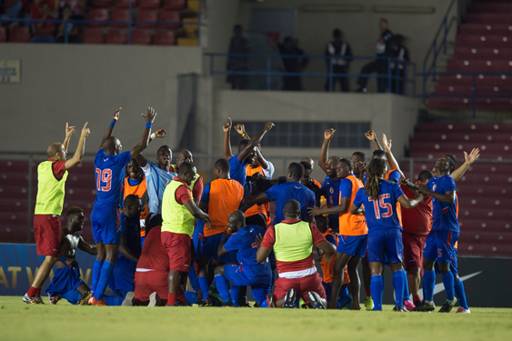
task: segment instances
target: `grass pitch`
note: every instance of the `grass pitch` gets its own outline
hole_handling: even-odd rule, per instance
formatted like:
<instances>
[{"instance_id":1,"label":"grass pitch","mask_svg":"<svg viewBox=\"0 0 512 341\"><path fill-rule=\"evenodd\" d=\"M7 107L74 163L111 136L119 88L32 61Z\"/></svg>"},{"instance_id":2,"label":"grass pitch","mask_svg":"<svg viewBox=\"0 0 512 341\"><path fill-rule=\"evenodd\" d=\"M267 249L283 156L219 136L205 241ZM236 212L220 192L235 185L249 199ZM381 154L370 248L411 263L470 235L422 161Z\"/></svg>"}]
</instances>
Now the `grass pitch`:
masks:
<instances>
[{"instance_id":1,"label":"grass pitch","mask_svg":"<svg viewBox=\"0 0 512 341\"><path fill-rule=\"evenodd\" d=\"M247 340L251 339L270 340L356 340L396 340L410 339L415 341L424 340L512 340L512 309L473 308L471 315L430 313L394 313L388 305L383 312L371 312L261 309L241 308L169 308L72 306L62 302L55 306L46 305L27 305L21 302L21 297L10 297L0 296L0 340L136 340L140 341L159 340L189 340L194 339L227 340Z\"/></svg>"}]
</instances>

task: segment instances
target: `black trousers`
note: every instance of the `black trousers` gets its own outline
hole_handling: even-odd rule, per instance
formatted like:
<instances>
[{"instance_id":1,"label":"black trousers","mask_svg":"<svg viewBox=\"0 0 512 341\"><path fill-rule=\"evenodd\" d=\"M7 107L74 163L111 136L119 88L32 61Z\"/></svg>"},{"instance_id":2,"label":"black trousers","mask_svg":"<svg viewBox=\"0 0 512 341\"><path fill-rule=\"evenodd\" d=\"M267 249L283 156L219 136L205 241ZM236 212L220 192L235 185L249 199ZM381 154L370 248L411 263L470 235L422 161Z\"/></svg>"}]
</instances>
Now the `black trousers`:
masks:
<instances>
[{"instance_id":1,"label":"black trousers","mask_svg":"<svg viewBox=\"0 0 512 341\"><path fill-rule=\"evenodd\" d=\"M282 90L291 91L302 91L303 89L301 76L283 76L282 79Z\"/></svg>"},{"instance_id":2,"label":"black trousers","mask_svg":"<svg viewBox=\"0 0 512 341\"><path fill-rule=\"evenodd\" d=\"M377 59L364 65L361 70L358 81L359 89L367 88L368 80L371 74L375 73L377 76L377 89L379 93L386 92L388 80L387 70L388 68L388 64L386 60Z\"/></svg>"},{"instance_id":3,"label":"black trousers","mask_svg":"<svg viewBox=\"0 0 512 341\"><path fill-rule=\"evenodd\" d=\"M341 91L345 92L349 92L348 66L333 66L328 70L328 74L325 83L324 87L325 91L335 91L337 83L341 84L340 85Z\"/></svg>"}]
</instances>

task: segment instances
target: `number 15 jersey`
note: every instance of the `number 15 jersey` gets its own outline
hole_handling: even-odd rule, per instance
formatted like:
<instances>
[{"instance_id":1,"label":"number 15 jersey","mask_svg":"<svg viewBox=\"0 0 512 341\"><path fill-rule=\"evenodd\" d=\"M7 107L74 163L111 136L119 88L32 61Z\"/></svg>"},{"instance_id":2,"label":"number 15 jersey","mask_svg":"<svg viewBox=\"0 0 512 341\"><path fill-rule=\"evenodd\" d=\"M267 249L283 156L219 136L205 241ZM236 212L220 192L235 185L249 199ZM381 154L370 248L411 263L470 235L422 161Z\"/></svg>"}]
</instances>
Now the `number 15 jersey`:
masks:
<instances>
[{"instance_id":1,"label":"number 15 jersey","mask_svg":"<svg viewBox=\"0 0 512 341\"><path fill-rule=\"evenodd\" d=\"M124 169L131 159L131 152L127 151L114 155L109 155L105 154L104 150L100 149L96 154L94 163L95 167L96 195L95 206L118 206L120 202L121 186L123 179Z\"/></svg>"},{"instance_id":2,"label":"number 15 jersey","mask_svg":"<svg viewBox=\"0 0 512 341\"><path fill-rule=\"evenodd\" d=\"M401 229L401 227L397 212L397 204L398 198L404 194L399 185L395 183L384 180L380 180L379 186L378 199L371 198L364 187L359 189L353 203L357 207L364 206L366 222L369 230L370 231L393 229Z\"/></svg>"}]
</instances>

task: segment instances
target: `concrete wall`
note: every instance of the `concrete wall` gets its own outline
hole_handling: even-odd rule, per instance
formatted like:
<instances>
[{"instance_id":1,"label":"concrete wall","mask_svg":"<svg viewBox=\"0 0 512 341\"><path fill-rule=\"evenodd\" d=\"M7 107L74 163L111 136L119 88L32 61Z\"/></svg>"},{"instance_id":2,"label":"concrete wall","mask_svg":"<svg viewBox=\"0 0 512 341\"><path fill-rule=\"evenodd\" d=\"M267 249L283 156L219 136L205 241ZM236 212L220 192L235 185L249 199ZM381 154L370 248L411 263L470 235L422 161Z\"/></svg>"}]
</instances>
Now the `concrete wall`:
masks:
<instances>
[{"instance_id":1,"label":"concrete wall","mask_svg":"<svg viewBox=\"0 0 512 341\"><path fill-rule=\"evenodd\" d=\"M92 133L88 146L90 151L95 149L110 120L112 110L121 104L124 108L121 119L115 132L121 139L126 149L139 141L143 126L143 121L139 114L150 104L158 110L157 125L168 130L169 138L166 142L172 145L176 143L178 134L175 130L177 111L177 73L201 73L201 49L196 47L165 47L72 45L0 44L0 56L4 59L21 59L22 82L18 84L0 84L0 109L2 129L2 142L0 150L7 151L44 151L48 143L62 139L65 120L77 125L89 120Z\"/></svg>"},{"instance_id":2,"label":"concrete wall","mask_svg":"<svg viewBox=\"0 0 512 341\"><path fill-rule=\"evenodd\" d=\"M250 91L241 91L221 90L215 94L214 108L213 155L222 156L222 122L229 113L235 121L253 120L300 121L328 121L336 122L367 121L371 122L371 127L380 133L385 132L393 139L393 149L397 156L401 156L416 123L418 108L418 101L407 97L382 94L334 94L330 93ZM265 155L273 156L272 160L277 160L281 172L286 164L291 159L296 160L306 156L318 159L321 140L317 149L288 148L264 148ZM350 156L354 149L340 149L333 146L332 152L341 156ZM363 150L369 154L372 150Z\"/></svg>"}]
</instances>

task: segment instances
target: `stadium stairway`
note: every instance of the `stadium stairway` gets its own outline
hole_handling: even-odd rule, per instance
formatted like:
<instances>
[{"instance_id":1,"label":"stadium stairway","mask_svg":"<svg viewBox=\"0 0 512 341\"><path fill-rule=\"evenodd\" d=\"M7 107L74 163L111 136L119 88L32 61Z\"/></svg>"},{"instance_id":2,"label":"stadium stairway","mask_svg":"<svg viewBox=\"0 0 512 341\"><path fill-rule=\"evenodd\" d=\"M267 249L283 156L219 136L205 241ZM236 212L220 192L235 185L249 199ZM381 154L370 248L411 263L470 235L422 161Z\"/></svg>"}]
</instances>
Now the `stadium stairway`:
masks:
<instances>
[{"instance_id":1,"label":"stadium stairway","mask_svg":"<svg viewBox=\"0 0 512 341\"><path fill-rule=\"evenodd\" d=\"M414 175L408 174L411 178L423 169L432 169L435 158L445 153L454 154L461 163L463 159L463 151L469 151L474 147L479 147L481 151L481 158L464 177L458 186L459 200L459 215L461 223L461 236L459 244L459 250L462 255L487 256L512 256L512 207L510 197L512 193L512 124L474 123L424 123L417 126L414 136L410 139L410 157L416 160L413 167ZM410 164L404 162L402 166L406 174L410 172Z\"/></svg>"},{"instance_id":2,"label":"stadium stairway","mask_svg":"<svg viewBox=\"0 0 512 341\"><path fill-rule=\"evenodd\" d=\"M476 109L486 111L508 111L512 109L512 2L508 0L477 0L472 3L467 14L463 19L463 23L459 26L453 54L446 65L446 73L439 76L434 92L428 100L426 105L431 109L450 109L463 110L475 105Z\"/></svg>"}]
</instances>

